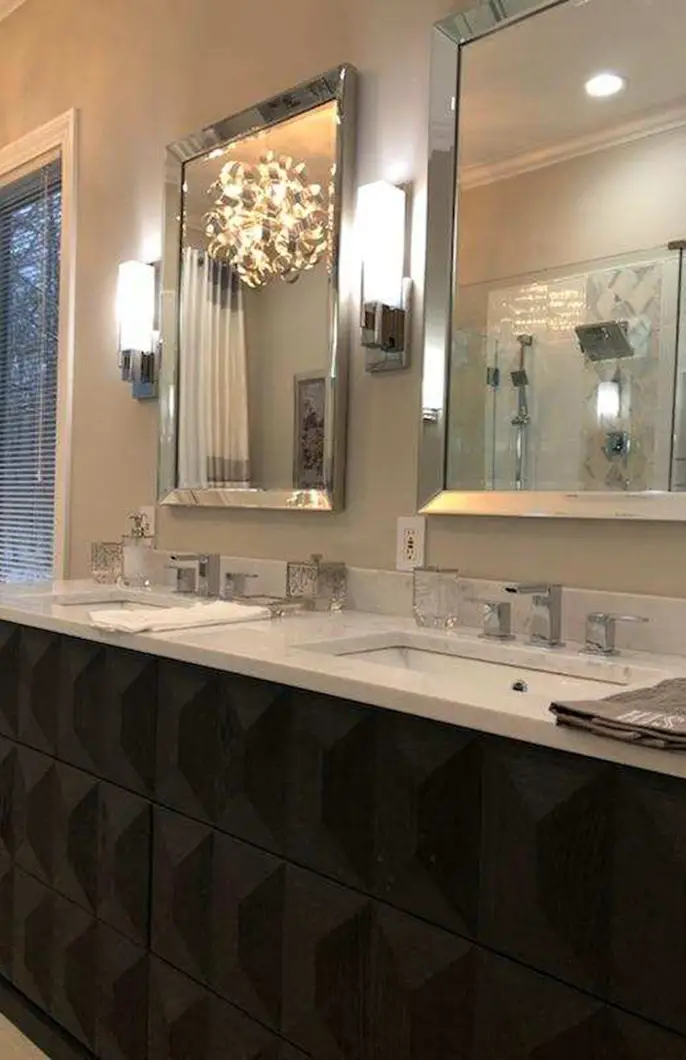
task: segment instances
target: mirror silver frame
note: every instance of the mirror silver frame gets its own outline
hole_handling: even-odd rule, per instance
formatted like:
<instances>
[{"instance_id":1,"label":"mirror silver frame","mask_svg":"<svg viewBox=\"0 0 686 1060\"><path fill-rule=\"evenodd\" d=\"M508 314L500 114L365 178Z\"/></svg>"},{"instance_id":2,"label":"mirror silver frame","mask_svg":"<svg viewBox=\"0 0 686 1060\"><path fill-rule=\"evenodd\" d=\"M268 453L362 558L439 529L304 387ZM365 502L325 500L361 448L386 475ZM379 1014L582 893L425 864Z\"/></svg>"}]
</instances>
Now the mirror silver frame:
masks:
<instances>
[{"instance_id":1,"label":"mirror silver frame","mask_svg":"<svg viewBox=\"0 0 686 1060\"><path fill-rule=\"evenodd\" d=\"M162 354L160 377L160 424L158 478L158 504L192 507L329 511L340 509L344 505L345 477L347 382L352 320L351 248L355 184L356 72L353 66L344 64L242 112L211 125L169 146L166 159L161 308ZM335 201L330 301L329 364L327 371L327 406L324 452L325 488L316 490L241 488L178 488L177 483L177 440L180 262L184 165L196 157L329 102L337 102L339 125L336 150Z\"/></svg>"},{"instance_id":2,"label":"mirror silver frame","mask_svg":"<svg viewBox=\"0 0 686 1060\"><path fill-rule=\"evenodd\" d=\"M452 340L453 302L457 264L457 193L460 66L462 48L471 42L547 10L575 0L484 0L471 10L449 16L434 26L432 37L424 332L418 478L418 510L427 514L602 519L614 518L659 521L686 521L686 493L680 492L459 491L447 488L448 395ZM683 326L679 338L679 358L686 354Z\"/></svg>"}]
</instances>

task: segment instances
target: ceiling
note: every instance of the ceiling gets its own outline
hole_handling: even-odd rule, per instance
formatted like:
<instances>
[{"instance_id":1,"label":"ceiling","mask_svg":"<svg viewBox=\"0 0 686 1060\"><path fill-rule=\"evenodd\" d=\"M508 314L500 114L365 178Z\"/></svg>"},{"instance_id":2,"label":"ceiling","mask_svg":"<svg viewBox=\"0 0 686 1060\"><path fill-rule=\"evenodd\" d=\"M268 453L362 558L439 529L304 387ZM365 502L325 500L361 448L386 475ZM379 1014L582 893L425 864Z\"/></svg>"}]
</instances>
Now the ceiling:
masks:
<instances>
[{"instance_id":1,"label":"ceiling","mask_svg":"<svg viewBox=\"0 0 686 1060\"><path fill-rule=\"evenodd\" d=\"M686 0L572 0L465 45L462 51L462 85L459 104L460 126L460 163L467 184L506 175L614 142L621 142L665 126L667 110L672 124L686 124L686 61L683 54L686 35ZM589 77L607 69L621 74L629 81L625 92L611 99L589 100L583 86Z\"/></svg>"}]
</instances>

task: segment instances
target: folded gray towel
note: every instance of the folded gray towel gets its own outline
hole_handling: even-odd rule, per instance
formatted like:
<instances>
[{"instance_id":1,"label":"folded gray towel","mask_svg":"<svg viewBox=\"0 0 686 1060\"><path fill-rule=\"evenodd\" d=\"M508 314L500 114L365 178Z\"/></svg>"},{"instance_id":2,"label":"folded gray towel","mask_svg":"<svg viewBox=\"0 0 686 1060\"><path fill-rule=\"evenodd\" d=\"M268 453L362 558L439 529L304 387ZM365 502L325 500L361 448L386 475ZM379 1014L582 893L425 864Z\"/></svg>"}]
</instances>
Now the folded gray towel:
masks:
<instances>
[{"instance_id":1,"label":"folded gray towel","mask_svg":"<svg viewBox=\"0 0 686 1060\"><path fill-rule=\"evenodd\" d=\"M627 742L663 749L686 751L686 678L677 678L664 681L650 688L622 692L601 700L577 701L553 703L550 708L558 723Z\"/></svg>"}]
</instances>

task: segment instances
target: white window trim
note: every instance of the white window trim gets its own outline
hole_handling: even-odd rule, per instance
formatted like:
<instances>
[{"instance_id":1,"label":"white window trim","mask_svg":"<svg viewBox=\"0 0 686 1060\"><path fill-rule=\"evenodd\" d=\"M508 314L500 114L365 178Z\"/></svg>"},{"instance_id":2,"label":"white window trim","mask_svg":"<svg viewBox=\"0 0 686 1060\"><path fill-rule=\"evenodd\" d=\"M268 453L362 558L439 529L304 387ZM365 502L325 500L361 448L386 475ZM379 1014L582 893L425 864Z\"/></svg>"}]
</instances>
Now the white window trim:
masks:
<instances>
[{"instance_id":1,"label":"white window trim","mask_svg":"<svg viewBox=\"0 0 686 1060\"><path fill-rule=\"evenodd\" d=\"M76 242L77 134L77 113L73 108L18 140L0 149L0 180L31 164L50 152L59 151L61 159L62 201L62 219L60 261L59 330L57 408L54 549L54 579L60 580L66 577L69 551L70 495L72 440ZM0 0L0 18L4 7Z\"/></svg>"}]
</instances>

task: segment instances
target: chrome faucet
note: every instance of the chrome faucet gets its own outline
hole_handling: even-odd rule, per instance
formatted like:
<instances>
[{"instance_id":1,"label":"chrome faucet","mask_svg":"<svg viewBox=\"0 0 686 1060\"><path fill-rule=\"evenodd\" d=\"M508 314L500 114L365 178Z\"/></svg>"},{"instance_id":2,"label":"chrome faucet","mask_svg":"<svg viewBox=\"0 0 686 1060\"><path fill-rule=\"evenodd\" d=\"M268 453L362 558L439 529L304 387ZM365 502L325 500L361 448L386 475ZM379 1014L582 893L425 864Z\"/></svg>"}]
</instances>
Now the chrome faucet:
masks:
<instances>
[{"instance_id":1,"label":"chrome faucet","mask_svg":"<svg viewBox=\"0 0 686 1060\"><path fill-rule=\"evenodd\" d=\"M558 585L520 584L506 587L506 592L513 594L533 596L533 607L530 643L545 646L550 648L562 646L562 587Z\"/></svg>"},{"instance_id":2,"label":"chrome faucet","mask_svg":"<svg viewBox=\"0 0 686 1060\"><path fill-rule=\"evenodd\" d=\"M585 646L582 653L609 656L619 655L619 651L616 646L616 626L618 622L646 624L649 620L642 616L592 612L586 617Z\"/></svg>"},{"instance_id":3,"label":"chrome faucet","mask_svg":"<svg viewBox=\"0 0 686 1060\"><path fill-rule=\"evenodd\" d=\"M512 604L508 601L501 601L472 597L468 602L481 604L483 608L482 619L482 631L481 635L484 639L506 641L515 639L512 629Z\"/></svg>"},{"instance_id":4,"label":"chrome faucet","mask_svg":"<svg viewBox=\"0 0 686 1060\"><path fill-rule=\"evenodd\" d=\"M171 553L166 564L167 569L175 570L175 590L180 593L194 594L198 592L200 584L200 557L193 553Z\"/></svg>"}]
</instances>

